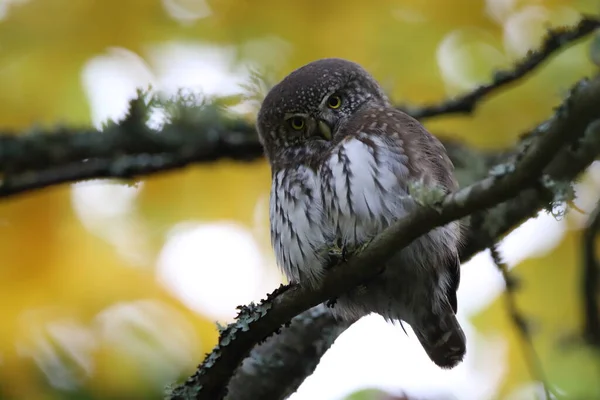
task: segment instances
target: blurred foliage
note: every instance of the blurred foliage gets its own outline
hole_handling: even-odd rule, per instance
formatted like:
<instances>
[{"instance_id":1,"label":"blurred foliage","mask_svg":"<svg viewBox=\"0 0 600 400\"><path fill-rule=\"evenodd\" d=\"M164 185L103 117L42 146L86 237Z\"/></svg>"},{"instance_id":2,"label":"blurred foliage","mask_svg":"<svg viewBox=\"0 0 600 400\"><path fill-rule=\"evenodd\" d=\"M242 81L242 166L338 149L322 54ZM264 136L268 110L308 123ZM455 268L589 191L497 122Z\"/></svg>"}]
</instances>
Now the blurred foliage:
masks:
<instances>
[{"instance_id":1,"label":"blurred foliage","mask_svg":"<svg viewBox=\"0 0 600 400\"><path fill-rule=\"evenodd\" d=\"M600 398L600 353L584 343L581 337L581 331L584 321L581 302L581 273L583 262L581 253L582 243L582 232L578 230L570 230L558 246L547 255L525 260L512 270L518 282L518 288L515 296L522 315L526 317L537 355L543 367L542 372L558 393L567 394L567 398L580 399ZM534 379L540 379L539 371L530 371L526 359L528 352L511 319L506 310L504 298L499 297L486 310L472 319L476 326L482 333L490 335L501 334L507 343L506 357L504 361L509 367L498 394L502 398Z\"/></svg>"},{"instance_id":2,"label":"blurred foliage","mask_svg":"<svg viewBox=\"0 0 600 400\"><path fill-rule=\"evenodd\" d=\"M245 165L223 162L154 177L134 187L81 194L86 189L58 188L0 202L0 301L2 321L0 325L0 397L10 399L40 399L159 398L163 385L191 372L218 337L212 317L188 307L184 297L165 288L156 273L157 259L177 224L188 221L212 222L233 221L250 230L265 257L264 268L276 275L269 247L266 200L270 184L268 166L263 162ZM235 52L229 69L239 62L271 70L277 79L305 63L321 57L346 57L361 63L383 83L397 103L423 104L443 99L488 80L495 69L506 67L540 42L546 26L577 21L577 11L598 12L597 0L446 0L302 1L232 0L211 1L173 0L6 0L0 3L0 127L24 129L34 124L91 124L93 112L82 71L96 58L110 56L113 48L125 49L139 58L149 82L162 74L161 64L153 55L158 46L178 42L223 46ZM551 379L567 391L597 395L590 352L565 353L554 343L561 333L574 333L579 327L577 273L579 232L572 232L550 256L526 261L516 269L527 284L519 298L527 312L539 317L547 328L535 338ZM451 132L477 146L492 148L510 143L521 133L548 116L571 83L594 70L589 39L567 50L520 85L486 101L473 117L440 118L428 124L435 131ZM505 395L531 378L522 361L519 345L499 299L476 320L481 331L501 331L509 340L508 369L499 395ZM198 292L214 284L209 281L198 281ZM197 259L197 268L211 268L207 260ZM270 280L266 281L257 293L267 292Z\"/></svg>"}]
</instances>

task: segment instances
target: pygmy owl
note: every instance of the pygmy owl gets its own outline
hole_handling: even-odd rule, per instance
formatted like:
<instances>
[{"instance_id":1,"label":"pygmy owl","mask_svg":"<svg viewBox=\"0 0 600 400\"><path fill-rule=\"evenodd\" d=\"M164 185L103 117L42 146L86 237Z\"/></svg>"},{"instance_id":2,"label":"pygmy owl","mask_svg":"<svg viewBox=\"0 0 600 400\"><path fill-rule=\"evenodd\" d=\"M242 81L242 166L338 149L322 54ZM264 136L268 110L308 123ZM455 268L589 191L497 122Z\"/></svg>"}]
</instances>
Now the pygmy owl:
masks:
<instances>
[{"instance_id":1,"label":"pygmy owl","mask_svg":"<svg viewBox=\"0 0 600 400\"><path fill-rule=\"evenodd\" d=\"M269 91L258 114L257 129L272 171L270 206L271 239L277 262L290 281L305 285L317 285L327 272L331 249L336 244L345 249L354 249L367 242L394 222L410 213L417 204L409 192L413 184L441 188L446 192L457 190L453 166L443 145L416 120L393 107L375 79L358 64L340 59L321 59L295 70ZM382 274L338 298L332 310L338 317L353 320L374 312L391 321L404 321L410 325L431 360L442 368L452 368L462 361L466 350L466 338L456 318L458 288L460 276L458 252L460 225L455 222L428 232L390 257Z\"/></svg>"}]
</instances>

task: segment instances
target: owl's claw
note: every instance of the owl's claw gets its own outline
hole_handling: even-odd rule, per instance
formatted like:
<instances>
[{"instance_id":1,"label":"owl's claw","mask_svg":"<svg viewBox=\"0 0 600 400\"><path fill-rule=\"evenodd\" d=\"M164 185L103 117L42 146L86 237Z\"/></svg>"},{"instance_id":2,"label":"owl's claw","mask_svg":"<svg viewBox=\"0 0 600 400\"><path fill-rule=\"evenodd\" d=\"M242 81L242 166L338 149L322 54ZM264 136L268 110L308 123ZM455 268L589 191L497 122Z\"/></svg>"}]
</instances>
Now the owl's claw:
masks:
<instances>
[{"instance_id":1,"label":"owl's claw","mask_svg":"<svg viewBox=\"0 0 600 400\"><path fill-rule=\"evenodd\" d=\"M344 262L347 261L347 257L348 251L347 246L344 245L340 239L337 239L329 249L328 251L330 256L334 257L335 258Z\"/></svg>"},{"instance_id":2,"label":"owl's claw","mask_svg":"<svg viewBox=\"0 0 600 400\"><path fill-rule=\"evenodd\" d=\"M341 257L344 262L346 262L348 259L348 247L343 245L342 244L341 251L342 249Z\"/></svg>"},{"instance_id":3,"label":"owl's claw","mask_svg":"<svg viewBox=\"0 0 600 400\"><path fill-rule=\"evenodd\" d=\"M337 301L337 298L333 298L326 301L325 304L328 308L334 308Z\"/></svg>"},{"instance_id":4,"label":"owl's claw","mask_svg":"<svg viewBox=\"0 0 600 400\"><path fill-rule=\"evenodd\" d=\"M356 249L355 254L357 253L361 253L362 252L370 245L373 240L373 238L372 238L370 239L369 239L363 243Z\"/></svg>"},{"instance_id":5,"label":"owl's claw","mask_svg":"<svg viewBox=\"0 0 600 400\"><path fill-rule=\"evenodd\" d=\"M329 249L328 252L330 256L334 258L343 262L348 261L349 256L362 252L371 243L373 239L370 239L366 241L359 246L352 248L346 245L338 238Z\"/></svg>"}]
</instances>

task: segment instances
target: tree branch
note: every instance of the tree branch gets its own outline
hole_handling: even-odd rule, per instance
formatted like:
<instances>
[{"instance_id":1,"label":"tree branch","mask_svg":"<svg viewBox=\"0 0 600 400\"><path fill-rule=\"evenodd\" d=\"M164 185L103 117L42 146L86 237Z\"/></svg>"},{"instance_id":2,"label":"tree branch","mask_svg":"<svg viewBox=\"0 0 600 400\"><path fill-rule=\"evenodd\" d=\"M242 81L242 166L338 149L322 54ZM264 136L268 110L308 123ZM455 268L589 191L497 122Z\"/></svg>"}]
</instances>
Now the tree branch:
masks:
<instances>
[{"instance_id":1,"label":"tree branch","mask_svg":"<svg viewBox=\"0 0 600 400\"><path fill-rule=\"evenodd\" d=\"M570 147L577 150L580 139L587 133L593 137L589 138L597 149L600 136L597 130L585 130L591 123L600 117L600 76L591 81L581 81L573 90L553 118L538 127L525 148L514 163L505 165L493 175L448 196L434 205L423 206L376 237L366 249L330 271L319 288L312 290L296 285L281 287L258 305L252 305L242 311L236 323L230 325L220 337L219 343L193 376L173 391L172 398L220 399L225 395L228 382L234 372L256 343L264 340L281 326L303 311L335 297L381 272L388 256L434 228L464 217L474 212L486 209L519 195L524 189L540 187L543 171L561 149Z\"/></svg>"},{"instance_id":2,"label":"tree branch","mask_svg":"<svg viewBox=\"0 0 600 400\"><path fill-rule=\"evenodd\" d=\"M146 123L148 113L144 98L141 96L131 101L127 117L121 123L112 123L101 131L90 129L69 130L64 128L49 132L35 131L19 136L11 134L0 135L0 170L4 175L0 185L0 197L6 197L54 185L90 179L103 178L131 179L150 174L181 168L194 163L208 162L229 157L237 161L250 161L263 156L263 151L253 126L245 121L225 117L223 112L214 105L195 107L196 113L193 121L184 120L165 125L160 132L150 129Z\"/></svg>"},{"instance_id":3,"label":"tree branch","mask_svg":"<svg viewBox=\"0 0 600 400\"><path fill-rule=\"evenodd\" d=\"M289 326L282 327L280 333L267 339L264 343L255 347L236 372L228 385L227 400L283 399L291 395L304 380L308 376L313 373L320 359L324 353L341 333L347 329L352 323L347 321L337 321L325 306L321 304L293 318Z\"/></svg>"},{"instance_id":4,"label":"tree branch","mask_svg":"<svg viewBox=\"0 0 600 400\"><path fill-rule=\"evenodd\" d=\"M442 103L423 107L413 110L408 109L408 113L417 119L422 119L451 114L471 114L482 99L497 91L504 89L529 74L556 53L572 43L585 37L595 30L600 26L600 22L597 18L585 17L574 27L569 29L557 28L549 30L540 49L529 53L527 57L520 61L512 69L495 72L492 83L482 85L468 93Z\"/></svg>"}]
</instances>

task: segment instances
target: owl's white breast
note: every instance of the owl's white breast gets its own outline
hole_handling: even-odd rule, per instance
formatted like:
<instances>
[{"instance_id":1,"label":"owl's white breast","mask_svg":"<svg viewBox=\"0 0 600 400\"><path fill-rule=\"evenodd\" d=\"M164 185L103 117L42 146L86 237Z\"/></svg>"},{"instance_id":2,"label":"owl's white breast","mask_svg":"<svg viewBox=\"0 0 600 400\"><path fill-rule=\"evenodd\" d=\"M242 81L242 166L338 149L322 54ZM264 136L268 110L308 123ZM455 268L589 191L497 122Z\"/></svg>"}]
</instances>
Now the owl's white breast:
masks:
<instances>
[{"instance_id":1,"label":"owl's white breast","mask_svg":"<svg viewBox=\"0 0 600 400\"><path fill-rule=\"evenodd\" d=\"M359 244L379 233L394 221L406 215L408 198L406 188L406 181L408 177L408 169L406 165L406 158L400 145L392 149L377 137L369 136L369 145L355 137L342 141L334 151L320 174L324 190L330 189L332 193L332 201L326 203L326 211L334 226L337 234L347 244Z\"/></svg>"},{"instance_id":2,"label":"owl's white breast","mask_svg":"<svg viewBox=\"0 0 600 400\"><path fill-rule=\"evenodd\" d=\"M317 171L303 165L293 169L280 170L274 175L270 203L272 245L279 265L291 281L318 282L325 272L325 266L328 261L327 252L338 238L346 245L360 244L381 232L394 221L406 215L408 198L405 187L408 171L400 140L394 148L384 144L379 138L370 135L369 140L375 147L366 144L357 138L345 140L332 150L329 156Z\"/></svg>"}]
</instances>

